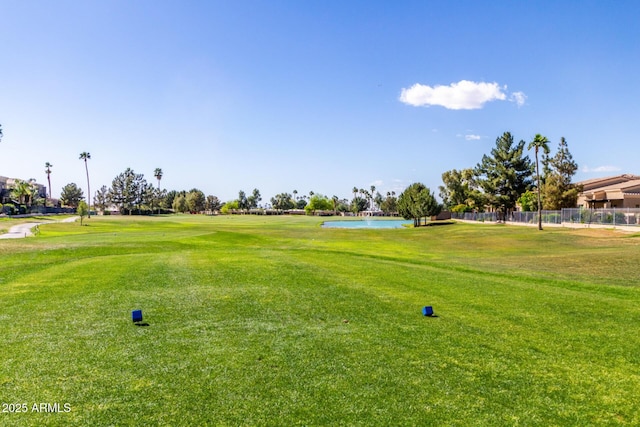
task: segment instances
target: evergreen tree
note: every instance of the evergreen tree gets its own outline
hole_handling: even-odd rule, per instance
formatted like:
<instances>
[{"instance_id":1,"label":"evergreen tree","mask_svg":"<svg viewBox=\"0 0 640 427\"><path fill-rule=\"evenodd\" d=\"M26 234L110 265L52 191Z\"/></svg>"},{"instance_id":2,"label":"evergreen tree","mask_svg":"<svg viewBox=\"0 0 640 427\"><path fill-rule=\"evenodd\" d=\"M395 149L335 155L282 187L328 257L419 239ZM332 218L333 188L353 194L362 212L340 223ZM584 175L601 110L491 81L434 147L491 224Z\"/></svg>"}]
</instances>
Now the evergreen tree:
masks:
<instances>
[{"instance_id":1,"label":"evergreen tree","mask_svg":"<svg viewBox=\"0 0 640 427\"><path fill-rule=\"evenodd\" d=\"M98 210L104 212L107 206L108 202L108 189L104 184L95 194L93 201L94 207Z\"/></svg>"},{"instance_id":2,"label":"evergreen tree","mask_svg":"<svg viewBox=\"0 0 640 427\"><path fill-rule=\"evenodd\" d=\"M157 198L157 193L158 189L155 188L152 183L150 183L143 179L140 185L139 197L137 201L138 211L139 214L142 214L142 209L149 213L153 213L154 205Z\"/></svg>"},{"instance_id":3,"label":"evergreen tree","mask_svg":"<svg viewBox=\"0 0 640 427\"><path fill-rule=\"evenodd\" d=\"M262 200L260 193L258 189L254 189L251 195L247 197L247 204L249 209L255 209L258 207L258 203Z\"/></svg>"},{"instance_id":4,"label":"evergreen tree","mask_svg":"<svg viewBox=\"0 0 640 427\"><path fill-rule=\"evenodd\" d=\"M128 168L112 180L112 186L109 190L109 201L119 207L121 213L127 213L131 216L134 207L139 207L148 199L147 195L150 189L142 174L136 174L132 169Z\"/></svg>"},{"instance_id":5,"label":"evergreen tree","mask_svg":"<svg viewBox=\"0 0 640 427\"><path fill-rule=\"evenodd\" d=\"M545 209L557 210L564 208L571 208L575 207L581 189L572 183L572 179L578 169L578 165L574 160L568 148L568 145L564 137L562 137L556 154L548 160L549 169L542 189Z\"/></svg>"},{"instance_id":6,"label":"evergreen tree","mask_svg":"<svg viewBox=\"0 0 640 427\"><path fill-rule=\"evenodd\" d=\"M219 200L217 196L209 195L206 198L205 206L205 210L206 210L211 213L220 210L220 209L222 205L221 201Z\"/></svg>"},{"instance_id":7,"label":"evergreen tree","mask_svg":"<svg viewBox=\"0 0 640 427\"><path fill-rule=\"evenodd\" d=\"M238 209L242 211L245 211L249 209L249 202L247 198L246 193L242 190L239 191L237 202L238 200Z\"/></svg>"},{"instance_id":8,"label":"evergreen tree","mask_svg":"<svg viewBox=\"0 0 640 427\"><path fill-rule=\"evenodd\" d=\"M519 197L530 188L532 183L531 179L534 167L530 159L523 155L525 144L523 140L515 145L512 135L507 131L496 139L496 147L492 149L490 156L484 155L481 162L474 168L478 185L483 191L489 205L504 215L512 210L515 206Z\"/></svg>"},{"instance_id":9,"label":"evergreen tree","mask_svg":"<svg viewBox=\"0 0 640 427\"><path fill-rule=\"evenodd\" d=\"M68 206L76 208L78 207L80 201L83 197L83 191L75 183L71 183L64 186L61 192L61 202L63 206Z\"/></svg>"},{"instance_id":10,"label":"evergreen tree","mask_svg":"<svg viewBox=\"0 0 640 427\"><path fill-rule=\"evenodd\" d=\"M402 192L398 198L397 205L399 214L406 219L413 219L415 228L420 226L420 218L440 214L441 207L437 202L433 194L428 187L421 183L413 183Z\"/></svg>"}]
</instances>

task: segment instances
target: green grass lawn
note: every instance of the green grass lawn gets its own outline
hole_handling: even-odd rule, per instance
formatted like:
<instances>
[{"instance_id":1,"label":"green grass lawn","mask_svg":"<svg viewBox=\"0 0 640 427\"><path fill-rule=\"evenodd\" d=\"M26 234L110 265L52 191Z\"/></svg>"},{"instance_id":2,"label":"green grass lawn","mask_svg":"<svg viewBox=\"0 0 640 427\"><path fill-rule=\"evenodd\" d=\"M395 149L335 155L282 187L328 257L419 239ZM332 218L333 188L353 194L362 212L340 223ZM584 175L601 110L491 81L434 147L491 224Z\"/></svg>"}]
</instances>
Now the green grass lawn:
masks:
<instances>
[{"instance_id":1,"label":"green grass lawn","mask_svg":"<svg viewBox=\"0 0 640 427\"><path fill-rule=\"evenodd\" d=\"M0 426L48 425L198 425L354 425L541 426L640 425L640 236L601 230L581 230L462 224L414 229L375 230L322 229L318 217L228 217L174 216L149 218L91 217L86 227L65 223L41 225L39 237L0 241L0 323L1 327ZM60 413L43 413L32 410L41 403L59 404ZM131 320L132 309L142 309L147 326L134 326ZM437 318L422 317L422 306L433 305ZM12 404L26 404L28 411L15 414Z\"/></svg>"}]
</instances>

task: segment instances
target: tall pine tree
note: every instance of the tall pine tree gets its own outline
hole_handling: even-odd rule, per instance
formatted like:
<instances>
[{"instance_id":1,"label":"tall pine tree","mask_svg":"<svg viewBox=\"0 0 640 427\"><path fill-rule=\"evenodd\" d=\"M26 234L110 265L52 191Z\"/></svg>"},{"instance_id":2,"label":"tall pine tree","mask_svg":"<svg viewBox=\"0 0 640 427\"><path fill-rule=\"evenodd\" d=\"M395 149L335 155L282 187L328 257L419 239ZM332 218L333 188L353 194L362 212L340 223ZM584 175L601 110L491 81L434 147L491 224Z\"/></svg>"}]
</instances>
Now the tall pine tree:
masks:
<instances>
[{"instance_id":1,"label":"tall pine tree","mask_svg":"<svg viewBox=\"0 0 640 427\"><path fill-rule=\"evenodd\" d=\"M528 156L524 156L525 141L514 144L513 136L508 132L496 139L496 147L491 151L491 155L484 155L481 162L475 168L478 183L487 197L489 205L504 216L513 210L520 196L531 188L534 166Z\"/></svg>"},{"instance_id":2,"label":"tall pine tree","mask_svg":"<svg viewBox=\"0 0 640 427\"><path fill-rule=\"evenodd\" d=\"M571 208L575 207L581 188L572 183L572 179L578 169L578 165L574 160L568 148L568 145L564 137L562 137L556 154L547 160L548 167L542 188L542 192L544 209L557 210L564 208Z\"/></svg>"}]
</instances>

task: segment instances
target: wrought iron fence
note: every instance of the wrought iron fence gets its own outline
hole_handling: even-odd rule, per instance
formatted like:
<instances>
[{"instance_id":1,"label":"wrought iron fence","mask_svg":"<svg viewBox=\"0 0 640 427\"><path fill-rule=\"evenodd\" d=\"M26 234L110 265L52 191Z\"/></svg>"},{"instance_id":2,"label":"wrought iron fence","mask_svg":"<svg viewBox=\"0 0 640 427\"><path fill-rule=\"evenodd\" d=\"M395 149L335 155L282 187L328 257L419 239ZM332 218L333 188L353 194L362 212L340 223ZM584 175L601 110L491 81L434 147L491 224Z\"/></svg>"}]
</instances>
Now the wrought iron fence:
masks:
<instances>
[{"instance_id":1,"label":"wrought iron fence","mask_svg":"<svg viewBox=\"0 0 640 427\"><path fill-rule=\"evenodd\" d=\"M493 222L497 221L497 212L482 212L478 213L474 212L470 212L460 213L452 212L452 219L458 219L470 221Z\"/></svg>"},{"instance_id":2,"label":"wrought iron fence","mask_svg":"<svg viewBox=\"0 0 640 427\"><path fill-rule=\"evenodd\" d=\"M512 213L511 218L507 219L514 222L523 223L538 224L538 212L522 212L518 211ZM542 224L561 224L562 220L562 216L561 211L551 210L542 210L541 213Z\"/></svg>"},{"instance_id":3,"label":"wrought iron fence","mask_svg":"<svg viewBox=\"0 0 640 427\"><path fill-rule=\"evenodd\" d=\"M542 224L593 224L617 226L640 226L640 209L636 208L601 208L597 209L571 208L567 208L560 210L542 210ZM488 212L484 213L452 213L452 219L458 219L471 221L492 222L496 222L499 218L497 213L493 212ZM538 220L538 212L521 212L519 211L506 215L505 222L536 224Z\"/></svg>"},{"instance_id":4,"label":"wrought iron fence","mask_svg":"<svg viewBox=\"0 0 640 427\"><path fill-rule=\"evenodd\" d=\"M588 224L617 225L627 225L636 226L640 225L640 209L636 208L601 208L597 209L562 209L563 222L568 223Z\"/></svg>"}]
</instances>

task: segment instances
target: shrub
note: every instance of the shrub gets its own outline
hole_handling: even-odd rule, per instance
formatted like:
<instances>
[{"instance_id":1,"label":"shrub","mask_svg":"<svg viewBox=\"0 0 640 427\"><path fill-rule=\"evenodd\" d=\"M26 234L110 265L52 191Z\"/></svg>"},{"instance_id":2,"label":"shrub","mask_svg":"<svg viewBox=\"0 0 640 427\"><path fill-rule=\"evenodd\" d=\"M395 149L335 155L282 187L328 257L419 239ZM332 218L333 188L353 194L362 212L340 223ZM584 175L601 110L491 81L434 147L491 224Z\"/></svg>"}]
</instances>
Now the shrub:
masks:
<instances>
[{"instance_id":1,"label":"shrub","mask_svg":"<svg viewBox=\"0 0 640 427\"><path fill-rule=\"evenodd\" d=\"M620 212L616 212L614 217L615 221L615 224L626 224L627 222L627 218L624 213Z\"/></svg>"},{"instance_id":2,"label":"shrub","mask_svg":"<svg viewBox=\"0 0 640 427\"><path fill-rule=\"evenodd\" d=\"M472 208L470 206L463 204L457 204L459 205L454 206L451 208L451 212L460 213L472 212Z\"/></svg>"},{"instance_id":3,"label":"shrub","mask_svg":"<svg viewBox=\"0 0 640 427\"><path fill-rule=\"evenodd\" d=\"M587 210L582 210L580 213L580 223L591 223L593 219L593 216L591 211Z\"/></svg>"},{"instance_id":4,"label":"shrub","mask_svg":"<svg viewBox=\"0 0 640 427\"><path fill-rule=\"evenodd\" d=\"M548 223L557 224L561 223L561 215L557 213L549 213L551 214L546 214L542 216L542 221Z\"/></svg>"},{"instance_id":5,"label":"shrub","mask_svg":"<svg viewBox=\"0 0 640 427\"><path fill-rule=\"evenodd\" d=\"M232 212L239 209L239 204L237 200L233 200L235 201L230 201L224 204L221 209L220 211L221 213L226 215L227 214L234 213Z\"/></svg>"}]
</instances>

